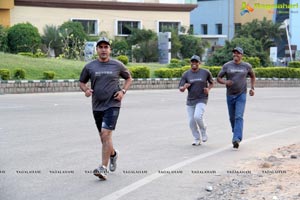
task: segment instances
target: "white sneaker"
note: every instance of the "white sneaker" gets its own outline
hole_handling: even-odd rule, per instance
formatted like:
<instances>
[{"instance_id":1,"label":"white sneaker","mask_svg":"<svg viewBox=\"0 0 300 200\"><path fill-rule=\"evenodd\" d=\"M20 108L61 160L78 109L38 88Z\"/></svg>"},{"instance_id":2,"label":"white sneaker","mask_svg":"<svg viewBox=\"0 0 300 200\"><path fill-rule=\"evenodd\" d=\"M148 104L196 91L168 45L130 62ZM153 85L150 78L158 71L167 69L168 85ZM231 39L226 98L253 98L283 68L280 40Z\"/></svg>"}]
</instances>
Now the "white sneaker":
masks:
<instances>
[{"instance_id":1,"label":"white sneaker","mask_svg":"<svg viewBox=\"0 0 300 200\"><path fill-rule=\"evenodd\" d=\"M206 132L207 128L206 126L205 129L201 130L202 142L206 142L208 139Z\"/></svg>"},{"instance_id":2,"label":"white sneaker","mask_svg":"<svg viewBox=\"0 0 300 200\"><path fill-rule=\"evenodd\" d=\"M106 167L104 166L100 166L94 170L93 173L94 175L98 177L98 178L102 180L106 180L107 179L108 171Z\"/></svg>"},{"instance_id":3,"label":"white sneaker","mask_svg":"<svg viewBox=\"0 0 300 200\"><path fill-rule=\"evenodd\" d=\"M195 140L192 144L193 146L197 146L201 145L200 140Z\"/></svg>"},{"instance_id":4,"label":"white sneaker","mask_svg":"<svg viewBox=\"0 0 300 200\"><path fill-rule=\"evenodd\" d=\"M202 133L202 142L206 142L208 139L207 135L206 134L205 132L203 135Z\"/></svg>"}]
</instances>

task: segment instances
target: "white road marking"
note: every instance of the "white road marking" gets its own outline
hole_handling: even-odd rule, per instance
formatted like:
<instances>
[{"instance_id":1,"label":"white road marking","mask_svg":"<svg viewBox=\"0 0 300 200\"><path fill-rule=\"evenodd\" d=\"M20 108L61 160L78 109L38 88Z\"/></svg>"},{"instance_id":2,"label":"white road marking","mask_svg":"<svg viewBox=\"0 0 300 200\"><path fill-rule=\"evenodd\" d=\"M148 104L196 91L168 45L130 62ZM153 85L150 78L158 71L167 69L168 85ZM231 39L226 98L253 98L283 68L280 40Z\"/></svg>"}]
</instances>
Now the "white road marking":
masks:
<instances>
[{"instance_id":1,"label":"white road marking","mask_svg":"<svg viewBox=\"0 0 300 200\"><path fill-rule=\"evenodd\" d=\"M127 186L104 197L98 200L116 200L129 193L153 181L165 175L166 174L156 172L146 177ZM194 157L178 163L167 168L161 171L169 171L176 170L187 165L199 160L215 155L228 149L232 147L232 145L228 145L223 147ZM267 137L281 133L288 131L292 129L300 128L300 126L294 126L292 127L291 127L279 130L266 134L243 140L243 143L247 143Z\"/></svg>"}]
</instances>

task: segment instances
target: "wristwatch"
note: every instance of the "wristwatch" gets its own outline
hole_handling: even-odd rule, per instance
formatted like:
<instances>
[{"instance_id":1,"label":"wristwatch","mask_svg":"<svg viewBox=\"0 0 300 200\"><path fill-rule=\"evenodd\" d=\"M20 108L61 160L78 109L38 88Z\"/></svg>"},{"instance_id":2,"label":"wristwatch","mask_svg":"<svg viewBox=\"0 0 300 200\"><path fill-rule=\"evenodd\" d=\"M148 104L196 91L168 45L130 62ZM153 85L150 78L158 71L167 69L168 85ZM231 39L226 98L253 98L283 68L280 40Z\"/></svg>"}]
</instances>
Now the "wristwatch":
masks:
<instances>
[{"instance_id":1,"label":"wristwatch","mask_svg":"<svg viewBox=\"0 0 300 200\"><path fill-rule=\"evenodd\" d=\"M124 89L122 89L123 94L126 94L126 90Z\"/></svg>"}]
</instances>

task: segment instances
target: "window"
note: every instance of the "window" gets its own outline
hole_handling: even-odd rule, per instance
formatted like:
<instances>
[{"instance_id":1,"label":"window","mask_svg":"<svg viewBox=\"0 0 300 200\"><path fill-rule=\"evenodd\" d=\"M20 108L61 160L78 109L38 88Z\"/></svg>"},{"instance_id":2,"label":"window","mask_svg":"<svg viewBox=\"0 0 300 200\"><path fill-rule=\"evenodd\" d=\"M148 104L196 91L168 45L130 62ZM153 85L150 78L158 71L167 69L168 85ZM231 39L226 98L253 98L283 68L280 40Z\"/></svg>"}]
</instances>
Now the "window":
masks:
<instances>
[{"instance_id":1,"label":"window","mask_svg":"<svg viewBox=\"0 0 300 200\"><path fill-rule=\"evenodd\" d=\"M82 19L72 19L71 21L75 22L79 22L81 23L83 27L85 32L89 35L98 35L98 20L94 20Z\"/></svg>"},{"instance_id":2,"label":"window","mask_svg":"<svg viewBox=\"0 0 300 200\"><path fill-rule=\"evenodd\" d=\"M141 28L141 24L140 21L117 21L117 35L130 35L131 33L131 29L135 29L139 28L139 29Z\"/></svg>"},{"instance_id":3,"label":"window","mask_svg":"<svg viewBox=\"0 0 300 200\"><path fill-rule=\"evenodd\" d=\"M201 34L206 35L208 34L208 31L207 24L202 24L201 27Z\"/></svg>"},{"instance_id":4,"label":"window","mask_svg":"<svg viewBox=\"0 0 300 200\"><path fill-rule=\"evenodd\" d=\"M159 22L158 32L162 32L166 31L175 30L177 32L179 32L180 28L180 22Z\"/></svg>"},{"instance_id":5,"label":"window","mask_svg":"<svg viewBox=\"0 0 300 200\"><path fill-rule=\"evenodd\" d=\"M216 24L216 34L221 35L222 33L222 24Z\"/></svg>"}]
</instances>

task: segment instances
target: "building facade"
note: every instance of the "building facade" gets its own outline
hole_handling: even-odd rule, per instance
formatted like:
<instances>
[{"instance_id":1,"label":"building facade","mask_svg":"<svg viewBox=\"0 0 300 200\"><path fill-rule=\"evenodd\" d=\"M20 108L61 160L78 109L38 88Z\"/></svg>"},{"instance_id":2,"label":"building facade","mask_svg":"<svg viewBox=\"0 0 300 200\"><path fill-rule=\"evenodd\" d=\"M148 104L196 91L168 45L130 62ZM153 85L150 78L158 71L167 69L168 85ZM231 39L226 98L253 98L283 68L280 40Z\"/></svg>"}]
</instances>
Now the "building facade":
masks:
<instances>
[{"instance_id":1,"label":"building facade","mask_svg":"<svg viewBox=\"0 0 300 200\"><path fill-rule=\"evenodd\" d=\"M211 42L212 47L217 46L223 46L226 40L231 40L234 36L235 32L241 25L254 20L255 19L261 20L265 17L268 20L278 23L282 23L287 19L289 23L288 28L288 32L290 39L290 43L293 47L293 53L294 55L295 48L300 50L300 23L298 23L300 19L300 4L299 0L241 0L197 0L199 6L191 12L191 26L193 27L195 35ZM278 57L287 57L287 47L288 43L287 39L283 39L277 47L278 49Z\"/></svg>"},{"instance_id":2,"label":"building facade","mask_svg":"<svg viewBox=\"0 0 300 200\"><path fill-rule=\"evenodd\" d=\"M156 32L160 32L163 27L173 27L179 30L183 28L187 29L190 24L190 11L197 7L196 1L188 0L178 0L171 3L167 3L161 0L113 0L109 1L105 0L100 1L82 0L63 1L59 0L5 0L11 3L8 5L1 5L0 14L6 19L1 21L1 25L10 26L15 24L29 22L37 28L42 35L46 25L53 25L58 26L67 21L76 21L82 23L86 32L90 35L98 35L102 32L106 32L110 38L126 36L131 33L128 27L144 29L150 29Z\"/></svg>"}]
</instances>

